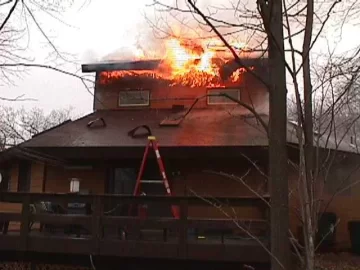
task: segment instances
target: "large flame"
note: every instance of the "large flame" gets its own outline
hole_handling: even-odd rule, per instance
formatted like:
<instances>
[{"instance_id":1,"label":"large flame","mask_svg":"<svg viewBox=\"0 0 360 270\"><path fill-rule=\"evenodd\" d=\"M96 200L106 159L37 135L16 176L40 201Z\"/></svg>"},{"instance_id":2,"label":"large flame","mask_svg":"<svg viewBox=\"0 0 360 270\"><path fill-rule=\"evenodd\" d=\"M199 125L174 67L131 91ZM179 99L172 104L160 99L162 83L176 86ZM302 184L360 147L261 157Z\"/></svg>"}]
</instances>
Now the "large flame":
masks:
<instances>
[{"instance_id":1,"label":"large flame","mask_svg":"<svg viewBox=\"0 0 360 270\"><path fill-rule=\"evenodd\" d=\"M211 61L215 54L215 52L210 50L205 51L203 47L197 44L192 43L188 42L182 42L176 39L171 39L166 42L167 51L167 55L164 61L172 67L172 72L174 76L187 74L190 72L202 72L210 74L215 75L215 71L213 68Z\"/></svg>"},{"instance_id":2,"label":"large flame","mask_svg":"<svg viewBox=\"0 0 360 270\"><path fill-rule=\"evenodd\" d=\"M192 41L173 38L166 40L165 45L166 51L161 64L157 70L151 71L119 71L103 72L102 76L103 82L124 77L148 77L159 79L167 80L171 86L176 85L181 85L193 87L198 87L202 86L211 87L217 87L224 86L226 81L234 83L241 81L241 74L245 72L245 68L240 68L236 70L225 79L220 76L220 66L226 63L226 59L222 59L218 52L224 51L224 47L216 40ZM135 50L136 60L146 59L145 54L142 50ZM233 43L234 50L239 50L245 46L240 43Z\"/></svg>"}]
</instances>

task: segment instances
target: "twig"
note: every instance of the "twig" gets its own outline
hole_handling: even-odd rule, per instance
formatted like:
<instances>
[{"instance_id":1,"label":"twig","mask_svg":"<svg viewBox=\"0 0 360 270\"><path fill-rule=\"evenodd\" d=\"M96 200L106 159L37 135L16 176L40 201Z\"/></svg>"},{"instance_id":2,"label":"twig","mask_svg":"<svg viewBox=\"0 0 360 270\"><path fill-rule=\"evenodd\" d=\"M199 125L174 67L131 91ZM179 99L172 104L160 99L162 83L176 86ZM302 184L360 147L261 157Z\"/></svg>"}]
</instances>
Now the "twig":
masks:
<instances>
[{"instance_id":1,"label":"twig","mask_svg":"<svg viewBox=\"0 0 360 270\"><path fill-rule=\"evenodd\" d=\"M0 100L5 101L12 101L10 102L15 101L37 101L37 99L31 98L24 98L23 99L24 95L19 95L21 96L18 96L14 98L10 98L0 97Z\"/></svg>"},{"instance_id":2,"label":"twig","mask_svg":"<svg viewBox=\"0 0 360 270\"><path fill-rule=\"evenodd\" d=\"M200 10L192 0L186 0L189 4L195 11L206 23L224 44L229 50L238 64L246 69L246 71L253 75L255 77L269 89L271 89L270 85L264 79L259 76L244 64L233 48L226 40L218 30L210 21Z\"/></svg>"},{"instance_id":3,"label":"twig","mask_svg":"<svg viewBox=\"0 0 360 270\"><path fill-rule=\"evenodd\" d=\"M8 63L0 64L0 67L36 67L40 68L49 69L77 78L83 81L94 83L94 81L71 72L57 68L53 66L41 64L23 63L19 62L21 63Z\"/></svg>"},{"instance_id":4,"label":"twig","mask_svg":"<svg viewBox=\"0 0 360 270\"><path fill-rule=\"evenodd\" d=\"M337 227L340 222L340 219L337 219L336 223L330 228L328 232L324 235L315 248L315 253L319 247L320 247L322 243L330 233L333 233L333 231L335 228L336 227Z\"/></svg>"},{"instance_id":5,"label":"twig","mask_svg":"<svg viewBox=\"0 0 360 270\"><path fill-rule=\"evenodd\" d=\"M262 170L261 170L259 166L246 155L242 153L239 154L242 156L250 162L260 174L268 180L269 180L269 176Z\"/></svg>"},{"instance_id":6,"label":"twig","mask_svg":"<svg viewBox=\"0 0 360 270\"><path fill-rule=\"evenodd\" d=\"M41 33L53 49L57 56L66 61L68 60L66 59L65 59L56 47L55 45L50 39L42 28L32 12L28 6L23 2L23 4L25 7L25 8L33 20L35 24Z\"/></svg>"},{"instance_id":7,"label":"twig","mask_svg":"<svg viewBox=\"0 0 360 270\"><path fill-rule=\"evenodd\" d=\"M7 0L7 1L0 3L0 6L3 6L8 4L12 2L14 0Z\"/></svg>"},{"instance_id":8,"label":"twig","mask_svg":"<svg viewBox=\"0 0 360 270\"><path fill-rule=\"evenodd\" d=\"M19 1L20 0L15 0L14 4L9 11L9 13L8 13L0 27L0 32L2 31L5 26L12 15Z\"/></svg>"},{"instance_id":9,"label":"twig","mask_svg":"<svg viewBox=\"0 0 360 270\"><path fill-rule=\"evenodd\" d=\"M233 222L240 230L246 234L252 239L256 241L275 261L285 270L284 266L283 265L272 253L265 245L262 241L242 226L238 221L234 219L223 209L221 205L219 205L219 206L211 202L210 200L203 197L199 195L194 191L191 188L190 191L191 193L205 202L219 210L220 212L233 221Z\"/></svg>"},{"instance_id":10,"label":"twig","mask_svg":"<svg viewBox=\"0 0 360 270\"><path fill-rule=\"evenodd\" d=\"M323 212L325 212L329 206L336 196L347 190L356 185L360 183L360 179L342 188L338 188L336 192L334 193L328 201L328 202ZM359 164L354 171L359 169L360 168L360 164ZM346 177L348 178L351 176Z\"/></svg>"},{"instance_id":11,"label":"twig","mask_svg":"<svg viewBox=\"0 0 360 270\"><path fill-rule=\"evenodd\" d=\"M189 108L186 113L182 116L180 116L184 119L192 110L199 100L204 98L213 96L214 97L225 97L249 110L261 124L265 130L268 136L269 132L268 130L268 126L266 123L262 118L259 113L256 112L256 110L247 104L243 102L224 93L219 93L221 94L207 94L199 97L195 99L193 103Z\"/></svg>"},{"instance_id":12,"label":"twig","mask_svg":"<svg viewBox=\"0 0 360 270\"><path fill-rule=\"evenodd\" d=\"M269 208L271 207L270 203L266 200L265 200L263 196L256 191L249 185L244 181L244 178L249 174L250 170L250 168L244 175L240 177L232 174L228 174L223 172L218 172L209 170L205 170L204 172L222 176L223 177L229 178L239 182L242 184L249 190L257 197L263 201ZM299 259L301 261L303 260L298 247L295 243L296 238L294 236L291 230L289 228L289 231L291 243L292 244Z\"/></svg>"},{"instance_id":13,"label":"twig","mask_svg":"<svg viewBox=\"0 0 360 270\"><path fill-rule=\"evenodd\" d=\"M232 174L228 174L224 172L218 172L210 170L204 170L203 172L217 175L234 180L241 183L242 184L248 189L256 196L262 200L268 207L270 207L270 203L266 200L265 201L264 196L261 195L256 191L249 185L244 181L244 178L250 174L251 169L248 169L246 173L240 177Z\"/></svg>"}]
</instances>

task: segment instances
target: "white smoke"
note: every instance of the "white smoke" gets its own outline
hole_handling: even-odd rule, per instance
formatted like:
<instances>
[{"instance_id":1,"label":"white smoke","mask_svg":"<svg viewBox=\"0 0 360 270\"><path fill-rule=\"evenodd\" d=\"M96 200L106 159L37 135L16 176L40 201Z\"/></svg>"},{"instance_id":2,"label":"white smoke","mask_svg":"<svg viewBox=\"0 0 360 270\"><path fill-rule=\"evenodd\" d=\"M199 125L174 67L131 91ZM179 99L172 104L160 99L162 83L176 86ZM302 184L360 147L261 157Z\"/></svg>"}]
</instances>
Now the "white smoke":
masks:
<instances>
[{"instance_id":1,"label":"white smoke","mask_svg":"<svg viewBox=\"0 0 360 270\"><path fill-rule=\"evenodd\" d=\"M139 15L143 17L134 24L127 24L125 33L121 34L122 37L116 40L120 43L107 45L117 49L110 50L104 55L99 56L97 55L93 56L87 51L85 60L112 61L132 61L140 59L162 59L165 53L164 46L164 40L170 36L179 36L183 38L195 39L207 37L215 35L197 21L193 19L192 15L184 13L174 16L174 12L161 12L159 7L155 8L152 6L145 9L143 14L140 10ZM209 11L223 5L223 2L219 0L199 0L196 5L202 10ZM227 21L235 20L233 12L220 10L217 14L219 18ZM179 8L184 9L189 8L185 1L168 0L170 1L161 1L167 5L172 6L179 5ZM117 35L117 32L113 30L108 30L109 35ZM245 36L239 39L239 43L245 43L246 38ZM119 23L119 30L122 26ZM226 32L227 30L222 29L220 30ZM202 18L197 18L200 22Z\"/></svg>"},{"instance_id":2,"label":"white smoke","mask_svg":"<svg viewBox=\"0 0 360 270\"><path fill-rule=\"evenodd\" d=\"M99 61L100 59L99 55L93 50L91 49L87 49L81 56L81 61L85 63L94 63Z\"/></svg>"}]
</instances>

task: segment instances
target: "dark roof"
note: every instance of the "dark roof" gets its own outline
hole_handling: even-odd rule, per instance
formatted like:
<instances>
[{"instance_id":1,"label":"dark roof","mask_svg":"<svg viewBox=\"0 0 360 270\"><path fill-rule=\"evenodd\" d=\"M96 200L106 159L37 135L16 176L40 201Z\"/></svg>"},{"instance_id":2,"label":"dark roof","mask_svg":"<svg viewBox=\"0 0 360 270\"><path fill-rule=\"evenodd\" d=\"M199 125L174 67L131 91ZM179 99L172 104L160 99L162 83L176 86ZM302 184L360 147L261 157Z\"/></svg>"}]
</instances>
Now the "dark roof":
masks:
<instances>
[{"instance_id":1,"label":"dark roof","mask_svg":"<svg viewBox=\"0 0 360 270\"><path fill-rule=\"evenodd\" d=\"M11 160L16 159L22 159L39 161L54 165L63 164L65 160L62 160L57 157L51 156L46 154L42 152L40 152L30 148L25 148L20 146L16 146L11 148L10 148L0 152L0 163L4 163Z\"/></svg>"},{"instance_id":2,"label":"dark roof","mask_svg":"<svg viewBox=\"0 0 360 270\"><path fill-rule=\"evenodd\" d=\"M229 110L221 109L210 109L193 109L178 125L174 124L167 126L159 126L164 119L174 117L170 110L126 110L128 111L114 110L98 111L88 115L78 120L69 122L35 137L28 141L21 144L22 147L143 147L146 139L134 138L128 135L129 131L140 125L147 125L163 147L194 147L239 146L267 146L268 142L267 135L263 128L253 116L244 114L244 112L241 108ZM337 147L333 139L330 138L326 148L342 150L348 152L357 152L351 145L344 142ZM296 145L297 142L294 125L289 123L288 128L288 142ZM88 127L88 122L102 118L106 124L104 126L101 120L96 126L95 123ZM324 147L326 138L320 142L320 146ZM268 116L263 115L264 122L268 122ZM177 117L185 112L180 112Z\"/></svg>"},{"instance_id":3,"label":"dark roof","mask_svg":"<svg viewBox=\"0 0 360 270\"><path fill-rule=\"evenodd\" d=\"M154 70L158 67L161 62L161 60L141 60L137 61L115 61L101 62L89 64L83 64L82 67L82 72L97 72L102 71L123 70Z\"/></svg>"},{"instance_id":4,"label":"dark roof","mask_svg":"<svg viewBox=\"0 0 360 270\"><path fill-rule=\"evenodd\" d=\"M225 110L207 109L195 109L177 126L160 126L160 122L172 115L171 110L150 110L140 110L118 111L114 110L106 111L99 111L86 116L78 120L66 124L37 136L22 144L23 147L79 147L84 146L91 147L112 146L116 147L129 146L144 146L144 139L133 138L128 135L129 131L140 125L145 125L149 126L152 132L158 139L162 146L224 146L247 145L267 145L266 135L263 129L258 125L253 117L246 119L244 117L236 116L236 112L232 112L232 115ZM92 128L87 126L89 122L99 118L105 119L106 127L101 126Z\"/></svg>"},{"instance_id":5,"label":"dark roof","mask_svg":"<svg viewBox=\"0 0 360 270\"><path fill-rule=\"evenodd\" d=\"M103 71L126 70L156 70L162 62L162 60L157 59L153 60L149 60L127 61L110 61L94 63L84 64L82 66L82 72L86 73L87 72L99 72ZM242 58L241 60L243 65L248 66L267 67L268 58ZM229 60L222 68L232 69L234 71L240 66L233 60Z\"/></svg>"}]
</instances>

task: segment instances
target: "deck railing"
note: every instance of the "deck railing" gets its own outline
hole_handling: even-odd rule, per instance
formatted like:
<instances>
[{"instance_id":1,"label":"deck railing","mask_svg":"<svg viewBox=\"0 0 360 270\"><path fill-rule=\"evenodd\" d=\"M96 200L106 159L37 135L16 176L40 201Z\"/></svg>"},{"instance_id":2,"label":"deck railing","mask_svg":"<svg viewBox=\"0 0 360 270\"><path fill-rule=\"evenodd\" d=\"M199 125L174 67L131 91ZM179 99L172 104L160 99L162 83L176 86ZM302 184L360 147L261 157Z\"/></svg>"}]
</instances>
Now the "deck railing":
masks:
<instances>
[{"instance_id":1,"label":"deck railing","mask_svg":"<svg viewBox=\"0 0 360 270\"><path fill-rule=\"evenodd\" d=\"M1 226L0 241L0 250L71 253L72 254L85 254L132 257L166 258L212 260L249 261L265 262L270 258L264 248L268 246L267 236L269 231L267 197L262 198L250 197L187 197L147 196L101 195L58 194L36 193L0 193L0 202L21 204L21 213L7 213L3 212L0 205L0 222ZM180 210L180 216L177 220L170 215L141 217L128 215L127 210L129 205L152 205L158 209L177 205ZM221 207L212 211L220 211L228 206L229 215L217 219L203 218L194 218L189 216L189 208L198 206ZM237 216L233 210L239 207L254 207L259 209L263 215L260 219L245 219ZM66 210L52 212L40 211L35 207L40 202L49 202ZM66 209L69 203L88 205L88 211L83 213L69 213ZM11 223L19 224L18 229L11 229ZM252 235L256 235L256 239L252 239L245 231L249 231Z\"/></svg>"}]
</instances>

